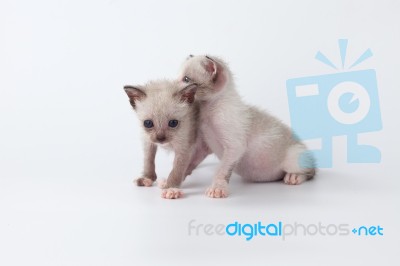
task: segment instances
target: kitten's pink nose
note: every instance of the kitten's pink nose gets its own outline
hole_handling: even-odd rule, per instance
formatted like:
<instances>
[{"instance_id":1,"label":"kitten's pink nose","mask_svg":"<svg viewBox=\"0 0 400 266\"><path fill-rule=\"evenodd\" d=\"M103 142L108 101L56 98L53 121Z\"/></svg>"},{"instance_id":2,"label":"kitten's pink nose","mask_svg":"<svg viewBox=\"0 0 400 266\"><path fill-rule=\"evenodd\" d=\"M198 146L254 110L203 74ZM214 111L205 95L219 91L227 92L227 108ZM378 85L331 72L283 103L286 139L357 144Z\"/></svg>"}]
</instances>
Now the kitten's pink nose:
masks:
<instances>
[{"instance_id":1,"label":"kitten's pink nose","mask_svg":"<svg viewBox=\"0 0 400 266\"><path fill-rule=\"evenodd\" d=\"M165 141L166 139L165 135L157 135L156 137L157 141L159 141L161 143Z\"/></svg>"}]
</instances>

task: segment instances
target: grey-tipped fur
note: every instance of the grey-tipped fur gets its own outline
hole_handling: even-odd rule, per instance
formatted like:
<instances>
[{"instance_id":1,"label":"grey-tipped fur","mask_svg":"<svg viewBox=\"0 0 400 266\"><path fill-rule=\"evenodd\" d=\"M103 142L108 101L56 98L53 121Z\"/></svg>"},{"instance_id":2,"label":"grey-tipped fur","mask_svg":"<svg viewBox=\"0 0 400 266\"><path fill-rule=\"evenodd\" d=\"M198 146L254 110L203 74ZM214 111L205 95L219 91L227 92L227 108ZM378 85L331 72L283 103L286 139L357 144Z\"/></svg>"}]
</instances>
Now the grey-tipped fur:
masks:
<instances>
[{"instance_id":1,"label":"grey-tipped fur","mask_svg":"<svg viewBox=\"0 0 400 266\"><path fill-rule=\"evenodd\" d=\"M194 95L197 85L183 84L177 81L160 80L158 81L152 81L143 86L125 86L124 88L137 115L144 133L144 168L142 176L136 180L137 185L142 186L151 186L157 178L155 170L155 157L158 146L174 151L175 155L172 172L171 170L167 180L162 185L162 197L171 199L181 197L182 193L179 188L186 175L190 173L210 152L204 143L198 130L199 103L194 101ZM153 125L151 128L144 127L144 120L151 120ZM171 120L179 121L176 127L169 126Z\"/></svg>"}]
</instances>

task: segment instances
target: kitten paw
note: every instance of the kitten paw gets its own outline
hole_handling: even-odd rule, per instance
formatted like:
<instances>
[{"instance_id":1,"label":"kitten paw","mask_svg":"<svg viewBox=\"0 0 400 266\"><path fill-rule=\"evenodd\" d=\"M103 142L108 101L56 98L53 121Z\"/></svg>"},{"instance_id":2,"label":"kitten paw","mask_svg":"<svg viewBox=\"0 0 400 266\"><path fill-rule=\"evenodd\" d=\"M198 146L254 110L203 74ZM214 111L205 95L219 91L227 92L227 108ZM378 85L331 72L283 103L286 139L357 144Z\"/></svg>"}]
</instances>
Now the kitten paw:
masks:
<instances>
[{"instance_id":1,"label":"kitten paw","mask_svg":"<svg viewBox=\"0 0 400 266\"><path fill-rule=\"evenodd\" d=\"M142 177L137 179L133 182L136 182L137 186L140 186L151 187L153 183L153 180L149 178L145 177Z\"/></svg>"},{"instance_id":2,"label":"kitten paw","mask_svg":"<svg viewBox=\"0 0 400 266\"><path fill-rule=\"evenodd\" d=\"M174 199L181 198L183 196L183 192L180 189L176 188L167 188L162 190L161 197L167 199Z\"/></svg>"},{"instance_id":3,"label":"kitten paw","mask_svg":"<svg viewBox=\"0 0 400 266\"><path fill-rule=\"evenodd\" d=\"M290 173L287 173L284 178L284 183L290 185L298 185L302 183L307 180L307 176L306 175Z\"/></svg>"},{"instance_id":4,"label":"kitten paw","mask_svg":"<svg viewBox=\"0 0 400 266\"><path fill-rule=\"evenodd\" d=\"M228 197L229 192L228 191L228 186L227 182L223 182L225 183L215 183L210 187L206 190L205 194L209 197L214 198L224 198Z\"/></svg>"},{"instance_id":5,"label":"kitten paw","mask_svg":"<svg viewBox=\"0 0 400 266\"><path fill-rule=\"evenodd\" d=\"M158 187L161 189L165 189L167 185L167 181L165 178L160 180L156 183L158 183Z\"/></svg>"}]
</instances>

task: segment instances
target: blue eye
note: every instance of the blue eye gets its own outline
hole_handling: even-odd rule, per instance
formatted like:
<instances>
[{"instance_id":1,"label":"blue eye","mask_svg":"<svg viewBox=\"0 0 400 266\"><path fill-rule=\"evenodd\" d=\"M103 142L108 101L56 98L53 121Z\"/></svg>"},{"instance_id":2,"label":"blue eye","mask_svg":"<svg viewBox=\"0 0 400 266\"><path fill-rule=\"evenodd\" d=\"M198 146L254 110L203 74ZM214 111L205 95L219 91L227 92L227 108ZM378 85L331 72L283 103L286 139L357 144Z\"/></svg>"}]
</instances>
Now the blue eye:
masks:
<instances>
[{"instance_id":1,"label":"blue eye","mask_svg":"<svg viewBox=\"0 0 400 266\"><path fill-rule=\"evenodd\" d=\"M170 128L171 127L173 128L176 127L178 124L178 120L170 120L168 124Z\"/></svg>"},{"instance_id":2,"label":"blue eye","mask_svg":"<svg viewBox=\"0 0 400 266\"><path fill-rule=\"evenodd\" d=\"M148 128L152 128L154 125L152 121L153 120L145 120L143 124L144 124L144 127Z\"/></svg>"}]
</instances>

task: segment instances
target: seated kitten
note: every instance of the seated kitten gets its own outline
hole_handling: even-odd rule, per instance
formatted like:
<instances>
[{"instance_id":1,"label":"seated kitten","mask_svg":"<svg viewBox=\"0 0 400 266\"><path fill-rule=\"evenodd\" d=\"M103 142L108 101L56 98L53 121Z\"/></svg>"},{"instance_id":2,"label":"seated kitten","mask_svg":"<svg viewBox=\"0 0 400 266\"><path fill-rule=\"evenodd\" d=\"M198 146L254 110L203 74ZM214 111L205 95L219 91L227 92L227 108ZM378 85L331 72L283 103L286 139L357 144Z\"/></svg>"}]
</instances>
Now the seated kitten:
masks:
<instances>
[{"instance_id":1,"label":"seated kitten","mask_svg":"<svg viewBox=\"0 0 400 266\"><path fill-rule=\"evenodd\" d=\"M211 186L206 192L209 197L220 198L228 196L228 184L232 171L236 172L246 180L260 182L284 179L284 183L294 185L299 184L315 176L315 163L313 158L307 150L304 144L293 136L290 128L271 115L257 108L244 103L236 90L231 73L226 63L216 57L202 56L190 56L183 64L183 68L179 78L182 84L198 84L195 98L200 102L200 130L209 148L221 161Z\"/></svg>"},{"instance_id":2,"label":"seated kitten","mask_svg":"<svg viewBox=\"0 0 400 266\"><path fill-rule=\"evenodd\" d=\"M138 186L151 186L157 178L155 171L155 158L157 147L158 146L175 151L174 166L165 183L162 184L162 198L174 199L182 196L182 192L179 187L184 179L210 152L204 143L198 131L198 124L199 104L194 101L194 97L197 85L193 84L183 84L177 81L160 80L162 81L152 81L143 86L125 86L124 89L128 96L131 104L141 122L144 133L144 169L142 177L136 180Z\"/></svg>"}]
</instances>

